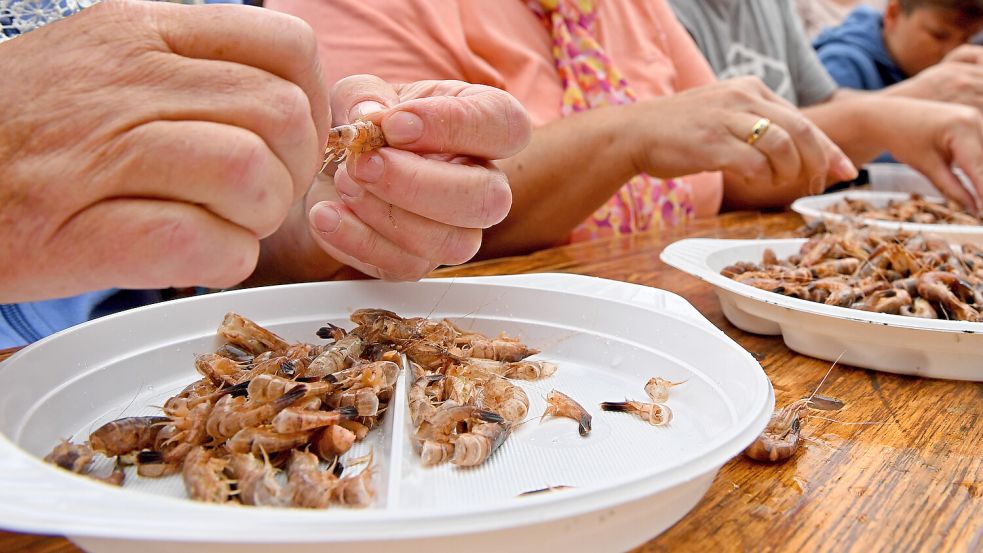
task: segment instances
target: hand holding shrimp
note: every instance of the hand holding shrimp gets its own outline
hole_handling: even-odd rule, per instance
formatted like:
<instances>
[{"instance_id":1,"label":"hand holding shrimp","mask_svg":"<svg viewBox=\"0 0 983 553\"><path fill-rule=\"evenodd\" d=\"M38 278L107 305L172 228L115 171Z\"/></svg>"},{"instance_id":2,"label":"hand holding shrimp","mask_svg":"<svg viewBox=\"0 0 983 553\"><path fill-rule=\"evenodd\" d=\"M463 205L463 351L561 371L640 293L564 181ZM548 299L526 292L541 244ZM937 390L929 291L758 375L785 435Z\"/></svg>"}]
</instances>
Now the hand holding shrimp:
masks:
<instances>
[{"instance_id":1,"label":"hand holding shrimp","mask_svg":"<svg viewBox=\"0 0 983 553\"><path fill-rule=\"evenodd\" d=\"M329 255L372 276L407 280L419 278L440 264L458 264L471 258L480 246L481 230L504 219L512 200L506 177L485 160L507 157L521 149L530 137L530 123L524 109L507 93L488 87L457 82L426 81L407 85L392 86L372 76L354 76L339 81L332 94L334 125L373 123L381 129L388 146L350 156L334 173L334 179L319 178L307 196L313 240ZM329 165L324 173L333 173Z\"/></svg>"}]
</instances>

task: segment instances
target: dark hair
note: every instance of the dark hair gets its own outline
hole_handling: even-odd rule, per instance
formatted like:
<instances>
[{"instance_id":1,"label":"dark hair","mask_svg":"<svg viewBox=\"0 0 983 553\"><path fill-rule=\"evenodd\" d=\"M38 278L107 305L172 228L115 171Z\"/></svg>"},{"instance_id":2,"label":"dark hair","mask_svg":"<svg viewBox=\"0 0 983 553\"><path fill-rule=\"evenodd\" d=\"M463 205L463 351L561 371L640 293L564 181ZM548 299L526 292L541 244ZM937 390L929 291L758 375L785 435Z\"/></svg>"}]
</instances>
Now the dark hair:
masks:
<instances>
[{"instance_id":1,"label":"dark hair","mask_svg":"<svg viewBox=\"0 0 983 553\"><path fill-rule=\"evenodd\" d=\"M932 7L950 11L956 16L959 24L971 24L983 19L983 0L898 0L902 9L906 14L916 9L924 7Z\"/></svg>"}]
</instances>

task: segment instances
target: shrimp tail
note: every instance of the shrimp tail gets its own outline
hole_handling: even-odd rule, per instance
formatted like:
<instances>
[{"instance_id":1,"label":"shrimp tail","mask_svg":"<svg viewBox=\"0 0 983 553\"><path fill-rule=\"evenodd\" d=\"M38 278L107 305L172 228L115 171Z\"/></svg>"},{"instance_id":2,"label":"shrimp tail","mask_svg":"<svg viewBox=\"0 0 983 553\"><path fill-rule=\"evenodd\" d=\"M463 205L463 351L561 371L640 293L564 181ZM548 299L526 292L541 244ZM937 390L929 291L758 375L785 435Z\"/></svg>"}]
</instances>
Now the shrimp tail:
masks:
<instances>
[{"instance_id":1,"label":"shrimp tail","mask_svg":"<svg viewBox=\"0 0 983 553\"><path fill-rule=\"evenodd\" d=\"M601 405L601 409L605 411L614 412L631 412L632 408L630 404L626 402L602 402Z\"/></svg>"},{"instance_id":2,"label":"shrimp tail","mask_svg":"<svg viewBox=\"0 0 983 553\"><path fill-rule=\"evenodd\" d=\"M316 333L319 338L327 340L332 340L337 341L346 336L347 332L342 328L328 322L327 325L318 329Z\"/></svg>"},{"instance_id":3,"label":"shrimp tail","mask_svg":"<svg viewBox=\"0 0 983 553\"><path fill-rule=\"evenodd\" d=\"M291 405L305 396L307 391L304 386L298 386L285 393L279 398L274 401L274 409L279 411Z\"/></svg>"},{"instance_id":4,"label":"shrimp tail","mask_svg":"<svg viewBox=\"0 0 983 553\"><path fill-rule=\"evenodd\" d=\"M592 418L591 415L585 412L581 417L579 421L579 428L578 428L580 436L586 437L590 433L591 429L591 422Z\"/></svg>"},{"instance_id":5,"label":"shrimp tail","mask_svg":"<svg viewBox=\"0 0 983 553\"><path fill-rule=\"evenodd\" d=\"M219 395L230 395L234 397L244 397L248 395L248 386L250 382L248 380L226 388L221 389L218 391Z\"/></svg>"},{"instance_id":6,"label":"shrimp tail","mask_svg":"<svg viewBox=\"0 0 983 553\"><path fill-rule=\"evenodd\" d=\"M479 409L474 412L475 417L485 422L496 423L502 423L505 419L500 415L494 412L482 409Z\"/></svg>"},{"instance_id":7,"label":"shrimp tail","mask_svg":"<svg viewBox=\"0 0 983 553\"><path fill-rule=\"evenodd\" d=\"M138 464L156 464L163 463L163 452L152 450L146 450L138 453L136 459Z\"/></svg>"},{"instance_id":8,"label":"shrimp tail","mask_svg":"<svg viewBox=\"0 0 983 553\"><path fill-rule=\"evenodd\" d=\"M337 412L343 416L348 419L354 419L358 414L358 409L353 406L348 406L344 407L337 408Z\"/></svg>"}]
</instances>

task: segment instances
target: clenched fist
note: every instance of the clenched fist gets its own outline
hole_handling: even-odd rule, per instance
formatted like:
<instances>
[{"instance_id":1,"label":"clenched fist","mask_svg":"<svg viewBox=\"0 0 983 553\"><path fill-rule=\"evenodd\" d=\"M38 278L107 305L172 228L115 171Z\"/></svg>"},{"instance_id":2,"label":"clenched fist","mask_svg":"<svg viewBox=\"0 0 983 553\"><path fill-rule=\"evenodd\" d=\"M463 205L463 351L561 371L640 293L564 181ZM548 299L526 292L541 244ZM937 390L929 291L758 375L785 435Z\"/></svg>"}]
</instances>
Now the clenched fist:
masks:
<instances>
[{"instance_id":1,"label":"clenched fist","mask_svg":"<svg viewBox=\"0 0 983 553\"><path fill-rule=\"evenodd\" d=\"M251 274L257 261L260 240L274 232L307 191L320 164L320 148L330 121L328 95L322 83L313 33L303 21L283 14L242 6L184 6L126 1L106 1L73 16L0 45L0 211L4 240L0 242L0 302L35 300L112 287L147 288L194 285L221 287L233 285Z\"/></svg>"}]
</instances>

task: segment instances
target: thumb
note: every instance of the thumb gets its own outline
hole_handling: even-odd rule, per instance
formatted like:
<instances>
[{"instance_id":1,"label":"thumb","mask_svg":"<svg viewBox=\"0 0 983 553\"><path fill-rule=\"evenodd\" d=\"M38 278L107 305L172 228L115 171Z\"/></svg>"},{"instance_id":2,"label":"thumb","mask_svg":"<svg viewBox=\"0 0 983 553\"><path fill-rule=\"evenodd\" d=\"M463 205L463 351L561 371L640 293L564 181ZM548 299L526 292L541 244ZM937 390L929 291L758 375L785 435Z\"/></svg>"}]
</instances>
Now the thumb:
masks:
<instances>
[{"instance_id":1,"label":"thumb","mask_svg":"<svg viewBox=\"0 0 983 553\"><path fill-rule=\"evenodd\" d=\"M470 85L454 96L438 96L409 100L385 112L378 112L368 117L381 125L388 144L394 147L421 153L444 153L488 159L503 159L523 150L531 138L531 124L527 112L516 99L504 91L483 85Z\"/></svg>"}]
</instances>

